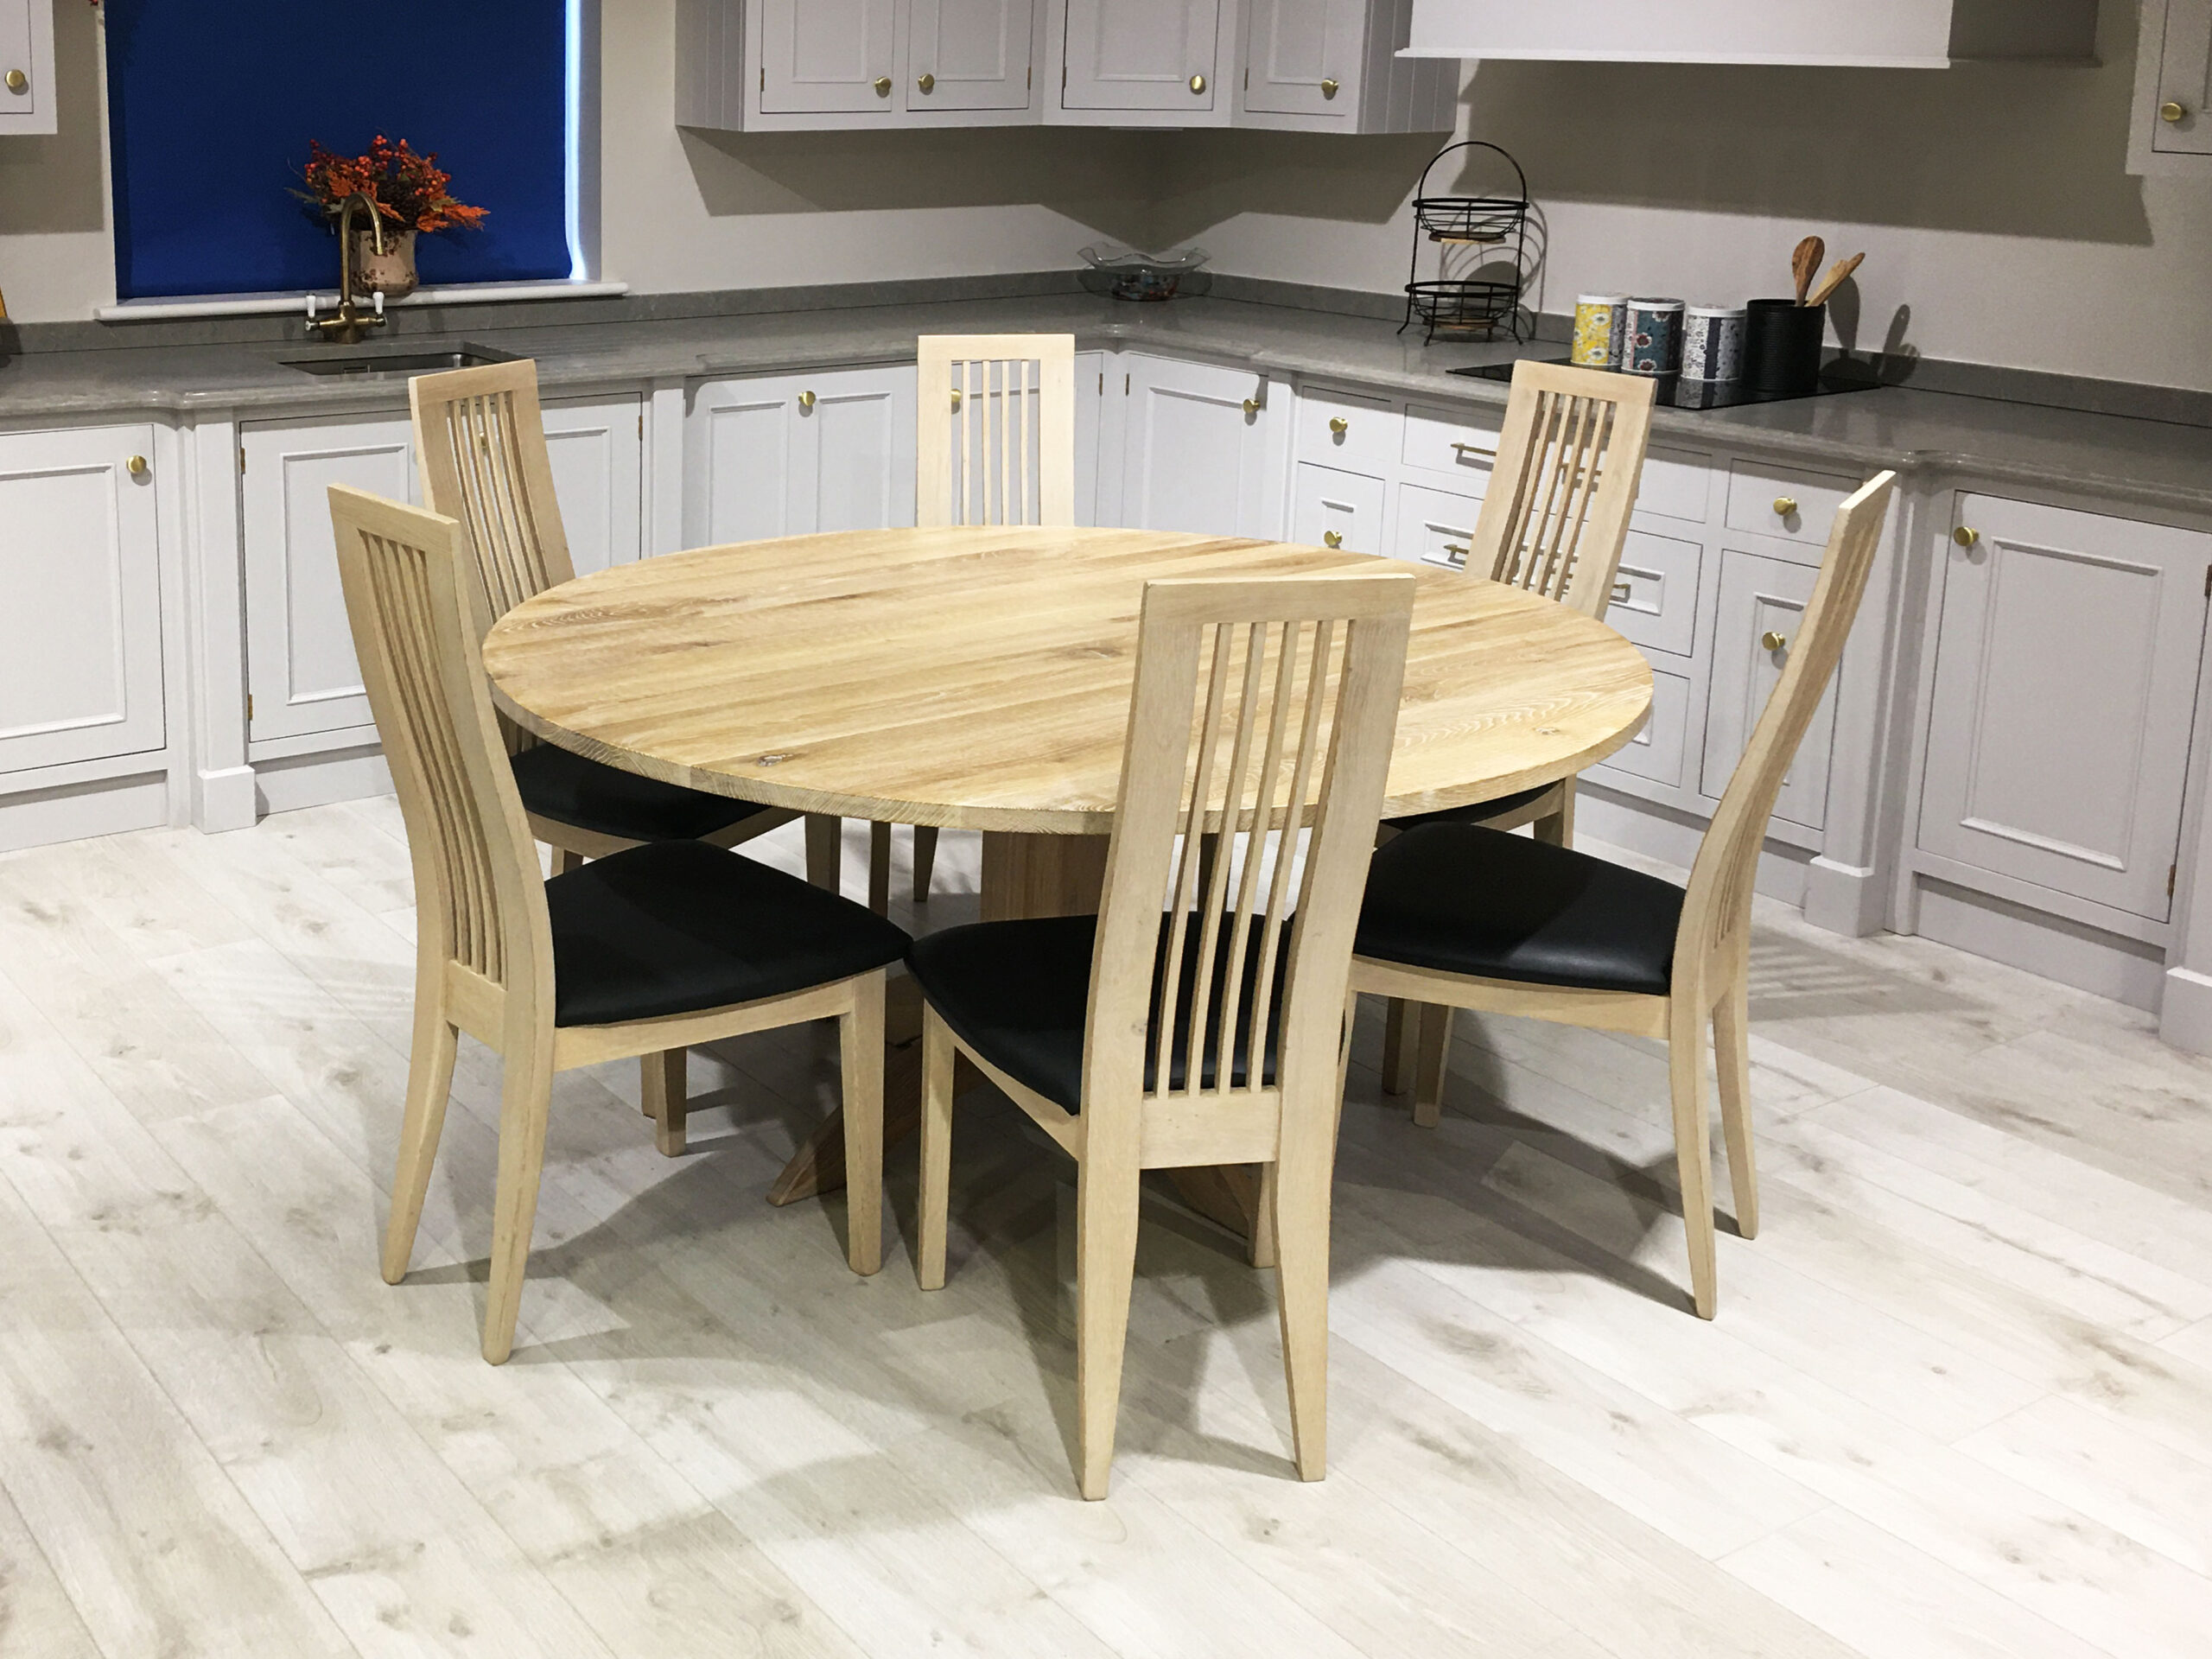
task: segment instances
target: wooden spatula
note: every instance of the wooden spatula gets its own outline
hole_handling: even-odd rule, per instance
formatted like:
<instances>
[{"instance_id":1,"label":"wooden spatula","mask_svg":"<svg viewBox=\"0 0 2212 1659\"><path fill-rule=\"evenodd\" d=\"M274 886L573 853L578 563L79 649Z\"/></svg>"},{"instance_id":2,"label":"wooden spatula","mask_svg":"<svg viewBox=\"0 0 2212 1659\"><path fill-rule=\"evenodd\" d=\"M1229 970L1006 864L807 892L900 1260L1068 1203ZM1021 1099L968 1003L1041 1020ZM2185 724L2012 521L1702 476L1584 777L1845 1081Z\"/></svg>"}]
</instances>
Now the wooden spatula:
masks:
<instances>
[{"instance_id":1,"label":"wooden spatula","mask_svg":"<svg viewBox=\"0 0 2212 1659\"><path fill-rule=\"evenodd\" d=\"M1863 251L1836 263L1819 285L1802 303L1808 307L1815 307L1825 304L1846 280L1851 276L1863 262L1866 256Z\"/></svg>"},{"instance_id":2,"label":"wooden spatula","mask_svg":"<svg viewBox=\"0 0 2212 1659\"><path fill-rule=\"evenodd\" d=\"M1825 255L1825 243L1820 236L1809 236L1797 244L1791 260L1796 302L1802 306L1806 302L1808 291Z\"/></svg>"}]
</instances>

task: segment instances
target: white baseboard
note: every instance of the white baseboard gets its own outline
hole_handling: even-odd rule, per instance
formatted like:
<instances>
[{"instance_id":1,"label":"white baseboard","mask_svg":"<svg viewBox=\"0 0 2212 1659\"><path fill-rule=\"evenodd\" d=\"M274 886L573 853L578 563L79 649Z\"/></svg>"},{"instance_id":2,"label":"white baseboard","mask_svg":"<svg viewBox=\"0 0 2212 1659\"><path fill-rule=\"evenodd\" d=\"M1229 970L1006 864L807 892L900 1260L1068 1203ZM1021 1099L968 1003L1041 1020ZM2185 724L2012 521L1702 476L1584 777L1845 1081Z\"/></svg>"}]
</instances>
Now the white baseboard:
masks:
<instances>
[{"instance_id":1,"label":"white baseboard","mask_svg":"<svg viewBox=\"0 0 2212 1659\"><path fill-rule=\"evenodd\" d=\"M257 808L262 813L284 811L392 793L393 784L380 747L366 747L260 763L252 769Z\"/></svg>"},{"instance_id":2,"label":"white baseboard","mask_svg":"<svg viewBox=\"0 0 2212 1659\"><path fill-rule=\"evenodd\" d=\"M251 766L245 766L211 771L203 769L195 774L192 823L203 832L213 833L251 828L257 818L254 770Z\"/></svg>"},{"instance_id":3,"label":"white baseboard","mask_svg":"<svg viewBox=\"0 0 2212 1659\"><path fill-rule=\"evenodd\" d=\"M2168 969L2164 978L2160 1032L2164 1042L2185 1052L2212 1057L2212 976L2181 966Z\"/></svg>"},{"instance_id":4,"label":"white baseboard","mask_svg":"<svg viewBox=\"0 0 2212 1659\"><path fill-rule=\"evenodd\" d=\"M1887 897L1872 867L1852 867L1816 855L1808 866L1803 907L1808 922L1846 937L1866 938L1883 931Z\"/></svg>"},{"instance_id":5,"label":"white baseboard","mask_svg":"<svg viewBox=\"0 0 2212 1659\"><path fill-rule=\"evenodd\" d=\"M166 772L79 783L0 798L0 852L162 826L168 822L169 790Z\"/></svg>"},{"instance_id":6,"label":"white baseboard","mask_svg":"<svg viewBox=\"0 0 2212 1659\"><path fill-rule=\"evenodd\" d=\"M2163 949L1924 876L1919 881L1918 931L1923 937L2146 1011L2158 1011L2169 984Z\"/></svg>"}]
</instances>

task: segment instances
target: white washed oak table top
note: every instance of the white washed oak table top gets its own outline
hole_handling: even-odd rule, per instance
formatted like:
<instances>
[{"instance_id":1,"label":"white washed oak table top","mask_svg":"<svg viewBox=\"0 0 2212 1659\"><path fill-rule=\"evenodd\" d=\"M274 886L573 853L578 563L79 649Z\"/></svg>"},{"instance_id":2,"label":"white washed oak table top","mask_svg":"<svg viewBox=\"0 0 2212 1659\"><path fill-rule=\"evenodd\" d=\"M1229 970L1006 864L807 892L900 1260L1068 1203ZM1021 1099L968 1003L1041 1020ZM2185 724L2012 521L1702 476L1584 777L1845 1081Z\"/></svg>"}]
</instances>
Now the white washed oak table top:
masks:
<instances>
[{"instance_id":1,"label":"white washed oak table top","mask_svg":"<svg viewBox=\"0 0 2212 1659\"><path fill-rule=\"evenodd\" d=\"M1280 543L1135 530L956 527L832 533L697 550L616 567L559 586L520 605L490 630L484 657L499 704L543 739L644 774L744 800L842 817L990 831L1056 835L1109 832L1122 760L1141 592L1147 580L1172 576L1315 573L1373 568L1370 558ZM1454 808L1561 779L1605 758L1630 741L1649 715L1652 675L1639 652L1615 631L1555 603L1458 572L1409 565L1420 583L1385 816Z\"/></svg>"}]
</instances>

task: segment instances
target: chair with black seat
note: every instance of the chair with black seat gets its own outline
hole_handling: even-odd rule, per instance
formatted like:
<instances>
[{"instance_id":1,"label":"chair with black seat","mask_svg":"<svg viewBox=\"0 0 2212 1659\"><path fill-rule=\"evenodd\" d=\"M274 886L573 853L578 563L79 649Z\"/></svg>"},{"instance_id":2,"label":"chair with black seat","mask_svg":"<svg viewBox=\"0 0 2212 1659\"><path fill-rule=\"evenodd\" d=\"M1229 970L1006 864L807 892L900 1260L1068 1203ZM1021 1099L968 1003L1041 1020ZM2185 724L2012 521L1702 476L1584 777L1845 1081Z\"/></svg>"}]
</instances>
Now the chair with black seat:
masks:
<instances>
[{"instance_id":1,"label":"chair with black seat","mask_svg":"<svg viewBox=\"0 0 2212 1659\"><path fill-rule=\"evenodd\" d=\"M462 521L484 601L479 613L486 628L521 602L575 575L554 486L534 361L523 359L412 378L408 385L415 445L427 505ZM790 822L799 814L683 787L607 765L534 738L502 716L500 724L523 805L536 838L553 849L556 874L639 844L697 839L721 847L735 846ZM806 849L810 878L834 890L838 884L838 820L809 817ZM647 1116L659 1116L660 1096L670 1087L684 1095L683 1056L680 1052L643 1060L642 1106Z\"/></svg>"},{"instance_id":2,"label":"chair with black seat","mask_svg":"<svg viewBox=\"0 0 2212 1659\"><path fill-rule=\"evenodd\" d=\"M1081 1491L1093 1499L1107 1492L1133 1272L1141 1170L1235 1163L1262 1166L1262 1222L1272 1228L1298 1471L1313 1480L1324 1471L1329 1205L1351 931L1380 810L1401 690L1414 580L1407 573L1280 579L1154 581L1144 588L1130 720L1099 916L982 923L926 936L908 954L925 1000L918 1274L925 1289L944 1284L954 1059L964 1053L1077 1162L1077 1359ZM1301 820L1312 826L1298 876Z\"/></svg>"},{"instance_id":3,"label":"chair with black seat","mask_svg":"<svg viewBox=\"0 0 2212 1659\"><path fill-rule=\"evenodd\" d=\"M1400 836L1376 853L1361 916L1351 982L1357 991L1452 1007L1529 1017L1664 1039L1669 1048L1672 1111L1695 1311L1712 1319L1717 1295L1703 1029L1711 1019L1738 1231L1756 1236L1758 1214L1749 1101L1748 950L1753 886L1769 817L1796 750L1839 661L1865 588L1896 480L1885 472L1866 484L1840 509L1813 594L1777 681L1701 843L1686 888L1572 850L1473 824L1430 823ZM1422 1099L1431 1122L1440 1102Z\"/></svg>"},{"instance_id":4,"label":"chair with black seat","mask_svg":"<svg viewBox=\"0 0 2212 1659\"><path fill-rule=\"evenodd\" d=\"M405 1275L443 1120L461 1030L498 1049L503 1058L498 1175L483 1356L497 1364L511 1352L537 1201L554 1072L603 1060L663 1054L758 1030L834 1016L841 1022L850 1264L863 1274L880 1267L884 995L887 968L905 953L906 933L864 908L759 862L693 839L642 843L543 880L480 656L480 597L456 521L335 486L329 495L349 624L405 822L417 895L415 1020L405 1111L382 1267L389 1283ZM681 1090L663 1097L657 1129L664 1152L680 1151L684 1132Z\"/></svg>"},{"instance_id":5,"label":"chair with black seat","mask_svg":"<svg viewBox=\"0 0 2212 1659\"><path fill-rule=\"evenodd\" d=\"M1617 597L1618 569L1646 457L1656 382L1649 378L1525 360L1516 363L1497 454L1465 565L1469 573L1550 598L1599 620ZM1498 798L1384 823L1382 840L1431 823L1478 823L1503 831L1531 825L1536 838L1560 847L1572 844L1575 783L1572 778ZM1388 1009L1383 1073L1389 1092L1427 1091L1449 1042L1449 1008L1414 1008L1395 998Z\"/></svg>"}]
</instances>

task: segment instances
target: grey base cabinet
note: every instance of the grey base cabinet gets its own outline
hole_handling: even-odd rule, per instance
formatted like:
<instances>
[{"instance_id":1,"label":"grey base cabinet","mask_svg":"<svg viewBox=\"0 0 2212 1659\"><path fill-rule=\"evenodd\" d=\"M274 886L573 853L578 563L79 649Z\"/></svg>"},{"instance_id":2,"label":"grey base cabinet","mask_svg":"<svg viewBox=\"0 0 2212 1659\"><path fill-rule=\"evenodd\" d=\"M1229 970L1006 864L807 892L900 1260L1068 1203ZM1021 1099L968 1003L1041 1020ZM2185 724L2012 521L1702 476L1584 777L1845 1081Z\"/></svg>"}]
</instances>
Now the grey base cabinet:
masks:
<instances>
[{"instance_id":1,"label":"grey base cabinet","mask_svg":"<svg viewBox=\"0 0 2212 1659\"><path fill-rule=\"evenodd\" d=\"M705 381L693 389L684 430L684 542L701 546L827 531L912 525L916 520L917 370L907 365Z\"/></svg>"}]
</instances>

